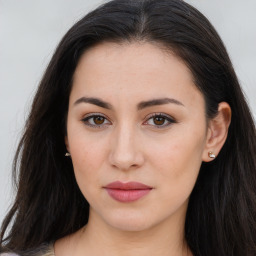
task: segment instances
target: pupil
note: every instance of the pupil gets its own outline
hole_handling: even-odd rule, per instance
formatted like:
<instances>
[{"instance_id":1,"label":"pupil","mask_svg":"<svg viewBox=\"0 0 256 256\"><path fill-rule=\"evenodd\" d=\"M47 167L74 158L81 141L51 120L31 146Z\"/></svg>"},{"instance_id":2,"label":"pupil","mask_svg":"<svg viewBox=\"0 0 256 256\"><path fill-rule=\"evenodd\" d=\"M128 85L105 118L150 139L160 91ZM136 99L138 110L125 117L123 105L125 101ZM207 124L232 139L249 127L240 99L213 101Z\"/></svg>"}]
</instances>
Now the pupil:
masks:
<instances>
[{"instance_id":1,"label":"pupil","mask_svg":"<svg viewBox=\"0 0 256 256\"><path fill-rule=\"evenodd\" d=\"M161 125L164 124L165 119L162 117L155 117L154 119L154 123L157 125Z\"/></svg>"},{"instance_id":2,"label":"pupil","mask_svg":"<svg viewBox=\"0 0 256 256\"><path fill-rule=\"evenodd\" d=\"M102 124L104 122L104 118L99 116L95 117L94 116L94 120L95 124Z\"/></svg>"}]
</instances>

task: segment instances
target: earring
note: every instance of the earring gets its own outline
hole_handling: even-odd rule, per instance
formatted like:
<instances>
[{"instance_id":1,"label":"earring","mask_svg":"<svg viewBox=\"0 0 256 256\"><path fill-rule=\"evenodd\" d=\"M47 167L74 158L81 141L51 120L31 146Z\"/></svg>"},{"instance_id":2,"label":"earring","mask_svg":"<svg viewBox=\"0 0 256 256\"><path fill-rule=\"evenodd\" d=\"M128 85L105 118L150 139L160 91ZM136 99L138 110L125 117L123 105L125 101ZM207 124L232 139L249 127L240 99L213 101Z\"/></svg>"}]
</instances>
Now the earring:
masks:
<instances>
[{"instance_id":1,"label":"earring","mask_svg":"<svg viewBox=\"0 0 256 256\"><path fill-rule=\"evenodd\" d=\"M72 155L68 152L66 153L65 154L66 157L68 157Z\"/></svg>"},{"instance_id":2,"label":"earring","mask_svg":"<svg viewBox=\"0 0 256 256\"><path fill-rule=\"evenodd\" d=\"M216 157L214 153L211 151L209 153L208 151L208 156L213 159Z\"/></svg>"}]
</instances>

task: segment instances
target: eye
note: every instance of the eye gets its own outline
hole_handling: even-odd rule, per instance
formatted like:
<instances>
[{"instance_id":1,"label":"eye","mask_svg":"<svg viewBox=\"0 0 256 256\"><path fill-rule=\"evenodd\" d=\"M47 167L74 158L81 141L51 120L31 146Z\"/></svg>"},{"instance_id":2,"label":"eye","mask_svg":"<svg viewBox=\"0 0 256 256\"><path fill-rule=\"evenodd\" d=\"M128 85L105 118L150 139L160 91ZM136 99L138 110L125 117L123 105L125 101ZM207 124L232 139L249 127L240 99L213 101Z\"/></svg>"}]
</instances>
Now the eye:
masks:
<instances>
[{"instance_id":1,"label":"eye","mask_svg":"<svg viewBox=\"0 0 256 256\"><path fill-rule=\"evenodd\" d=\"M176 122L173 118L168 115L161 113L154 113L142 124L144 124L157 127L158 128L163 128L168 126L172 124L172 123L176 123Z\"/></svg>"},{"instance_id":2,"label":"eye","mask_svg":"<svg viewBox=\"0 0 256 256\"><path fill-rule=\"evenodd\" d=\"M91 114L82 119L83 123L86 125L96 128L101 128L103 126L111 124L106 117L100 114Z\"/></svg>"}]
</instances>

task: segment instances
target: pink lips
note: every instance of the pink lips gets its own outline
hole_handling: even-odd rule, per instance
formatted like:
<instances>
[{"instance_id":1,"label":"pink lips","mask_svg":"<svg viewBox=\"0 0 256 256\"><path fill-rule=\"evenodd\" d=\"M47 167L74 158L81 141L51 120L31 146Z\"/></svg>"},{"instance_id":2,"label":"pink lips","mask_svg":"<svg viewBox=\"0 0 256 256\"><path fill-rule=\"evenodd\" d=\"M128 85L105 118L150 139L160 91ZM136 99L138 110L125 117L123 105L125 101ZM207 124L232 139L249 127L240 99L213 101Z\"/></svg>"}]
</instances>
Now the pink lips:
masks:
<instances>
[{"instance_id":1,"label":"pink lips","mask_svg":"<svg viewBox=\"0 0 256 256\"><path fill-rule=\"evenodd\" d=\"M139 199L149 193L152 189L152 187L146 185L141 183L135 182L121 183L123 182L117 181L107 185L105 188L110 196L114 199L121 202L130 202L135 201Z\"/></svg>"}]
</instances>

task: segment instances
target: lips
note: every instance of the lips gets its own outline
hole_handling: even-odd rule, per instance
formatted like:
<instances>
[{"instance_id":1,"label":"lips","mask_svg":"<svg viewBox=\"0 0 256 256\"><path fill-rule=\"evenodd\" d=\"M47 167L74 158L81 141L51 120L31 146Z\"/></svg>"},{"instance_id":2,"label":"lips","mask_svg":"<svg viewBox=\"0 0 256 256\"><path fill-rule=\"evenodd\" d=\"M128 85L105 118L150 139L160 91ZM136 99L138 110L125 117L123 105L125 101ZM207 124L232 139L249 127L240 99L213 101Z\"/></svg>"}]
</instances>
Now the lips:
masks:
<instances>
[{"instance_id":1,"label":"lips","mask_svg":"<svg viewBox=\"0 0 256 256\"><path fill-rule=\"evenodd\" d=\"M152 187L146 185L138 182L129 182L125 183L118 181L111 183L104 187L108 193L113 199L118 201L121 202L130 202L138 200L148 194L152 189Z\"/></svg>"}]
</instances>

